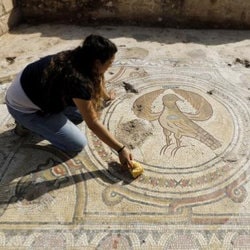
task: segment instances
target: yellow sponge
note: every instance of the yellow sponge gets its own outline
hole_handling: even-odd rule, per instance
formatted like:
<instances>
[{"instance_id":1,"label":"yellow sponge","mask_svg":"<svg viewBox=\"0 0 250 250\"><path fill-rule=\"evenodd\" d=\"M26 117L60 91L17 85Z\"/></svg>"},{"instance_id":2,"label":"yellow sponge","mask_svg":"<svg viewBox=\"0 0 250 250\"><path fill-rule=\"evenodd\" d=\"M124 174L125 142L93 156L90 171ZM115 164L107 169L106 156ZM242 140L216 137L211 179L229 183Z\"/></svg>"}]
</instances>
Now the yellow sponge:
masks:
<instances>
[{"instance_id":1,"label":"yellow sponge","mask_svg":"<svg viewBox=\"0 0 250 250\"><path fill-rule=\"evenodd\" d=\"M130 173L132 174L133 178L136 178L143 173L144 170L140 163L136 162L137 161L132 161L132 169L130 169Z\"/></svg>"}]
</instances>

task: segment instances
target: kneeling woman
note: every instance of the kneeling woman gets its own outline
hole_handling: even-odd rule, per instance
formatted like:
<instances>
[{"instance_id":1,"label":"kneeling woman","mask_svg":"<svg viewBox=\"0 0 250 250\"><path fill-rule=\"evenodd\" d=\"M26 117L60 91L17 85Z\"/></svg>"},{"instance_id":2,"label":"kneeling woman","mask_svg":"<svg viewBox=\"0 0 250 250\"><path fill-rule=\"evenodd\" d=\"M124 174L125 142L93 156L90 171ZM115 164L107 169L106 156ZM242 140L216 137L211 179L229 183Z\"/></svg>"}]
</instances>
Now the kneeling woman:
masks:
<instances>
[{"instance_id":1,"label":"kneeling woman","mask_svg":"<svg viewBox=\"0 0 250 250\"><path fill-rule=\"evenodd\" d=\"M86 138L76 125L84 119L88 127L106 144L118 152L119 158L122 165L131 168L131 163L132 157L131 152L116 139L98 119L98 110L103 100L110 98L105 88L104 79L104 74L111 65L115 57L117 50L115 44L108 39L98 35L90 35L84 41L82 45L72 50L64 51L58 53L54 55L49 55L43 58L26 66L23 71L19 73L7 91L6 96L6 103L10 113L18 124L33 132L38 134L60 149L67 152L80 152L87 144Z\"/></svg>"}]
</instances>

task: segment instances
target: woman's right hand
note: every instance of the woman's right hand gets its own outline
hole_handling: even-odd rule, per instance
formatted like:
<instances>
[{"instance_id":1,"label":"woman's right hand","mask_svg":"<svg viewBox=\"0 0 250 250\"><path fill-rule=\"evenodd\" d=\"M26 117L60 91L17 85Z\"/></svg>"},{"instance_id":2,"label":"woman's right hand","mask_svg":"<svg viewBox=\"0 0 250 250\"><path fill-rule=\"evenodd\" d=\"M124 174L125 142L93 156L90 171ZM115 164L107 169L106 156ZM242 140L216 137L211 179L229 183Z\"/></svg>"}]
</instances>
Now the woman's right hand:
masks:
<instances>
[{"instance_id":1,"label":"woman's right hand","mask_svg":"<svg viewBox=\"0 0 250 250\"><path fill-rule=\"evenodd\" d=\"M132 162L131 162L133 159L133 157L130 151L125 147L118 153L118 154L120 162L123 168L131 169L132 167Z\"/></svg>"}]
</instances>

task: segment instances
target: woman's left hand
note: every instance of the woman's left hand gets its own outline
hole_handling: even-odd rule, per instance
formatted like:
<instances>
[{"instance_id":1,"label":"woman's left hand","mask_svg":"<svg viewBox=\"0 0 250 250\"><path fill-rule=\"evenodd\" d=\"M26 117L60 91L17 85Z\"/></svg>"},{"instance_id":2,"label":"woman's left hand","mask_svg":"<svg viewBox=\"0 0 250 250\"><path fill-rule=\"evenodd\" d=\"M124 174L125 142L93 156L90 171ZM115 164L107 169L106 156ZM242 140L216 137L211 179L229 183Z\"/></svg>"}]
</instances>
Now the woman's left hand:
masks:
<instances>
[{"instance_id":1,"label":"woman's left hand","mask_svg":"<svg viewBox=\"0 0 250 250\"><path fill-rule=\"evenodd\" d=\"M114 100L116 97L116 92L114 90L110 90L109 92L110 100Z\"/></svg>"},{"instance_id":2,"label":"woman's left hand","mask_svg":"<svg viewBox=\"0 0 250 250\"><path fill-rule=\"evenodd\" d=\"M118 155L119 155L119 159L121 164L123 168L131 169L132 167L132 162L131 162L133 159L133 157L130 151L125 147Z\"/></svg>"}]
</instances>

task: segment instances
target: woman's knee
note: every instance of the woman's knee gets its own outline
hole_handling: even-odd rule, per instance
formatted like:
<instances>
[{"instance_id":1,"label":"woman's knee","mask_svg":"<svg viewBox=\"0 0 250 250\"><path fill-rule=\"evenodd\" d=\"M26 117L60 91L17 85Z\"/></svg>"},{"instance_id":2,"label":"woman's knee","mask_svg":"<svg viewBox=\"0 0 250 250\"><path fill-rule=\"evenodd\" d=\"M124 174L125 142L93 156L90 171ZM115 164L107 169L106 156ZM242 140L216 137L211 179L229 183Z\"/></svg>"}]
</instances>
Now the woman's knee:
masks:
<instances>
[{"instance_id":1,"label":"woman's knee","mask_svg":"<svg viewBox=\"0 0 250 250\"><path fill-rule=\"evenodd\" d=\"M65 151L76 152L81 152L87 145L87 140L84 138L85 139L73 141L68 143L69 144L64 145L64 149Z\"/></svg>"}]
</instances>

